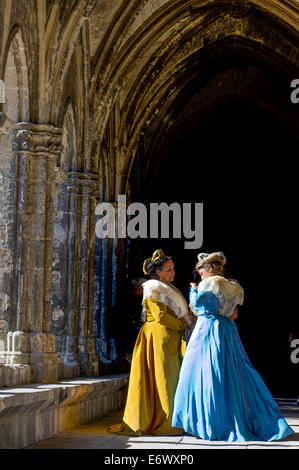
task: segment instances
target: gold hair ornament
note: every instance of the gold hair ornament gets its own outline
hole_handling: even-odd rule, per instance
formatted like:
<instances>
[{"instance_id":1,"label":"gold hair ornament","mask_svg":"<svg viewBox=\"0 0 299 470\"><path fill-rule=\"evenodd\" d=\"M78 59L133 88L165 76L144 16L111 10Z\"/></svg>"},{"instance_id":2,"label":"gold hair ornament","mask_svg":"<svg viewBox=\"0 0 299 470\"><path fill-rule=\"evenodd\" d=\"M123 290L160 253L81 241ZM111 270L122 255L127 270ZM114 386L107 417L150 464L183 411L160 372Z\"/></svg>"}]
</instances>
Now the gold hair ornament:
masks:
<instances>
[{"instance_id":1,"label":"gold hair ornament","mask_svg":"<svg viewBox=\"0 0 299 470\"><path fill-rule=\"evenodd\" d=\"M165 256L163 251L164 250L160 249L154 252L151 258L146 259L143 264L143 273L145 274L149 274L147 270L148 265L153 262L159 260L159 259L164 257Z\"/></svg>"}]
</instances>

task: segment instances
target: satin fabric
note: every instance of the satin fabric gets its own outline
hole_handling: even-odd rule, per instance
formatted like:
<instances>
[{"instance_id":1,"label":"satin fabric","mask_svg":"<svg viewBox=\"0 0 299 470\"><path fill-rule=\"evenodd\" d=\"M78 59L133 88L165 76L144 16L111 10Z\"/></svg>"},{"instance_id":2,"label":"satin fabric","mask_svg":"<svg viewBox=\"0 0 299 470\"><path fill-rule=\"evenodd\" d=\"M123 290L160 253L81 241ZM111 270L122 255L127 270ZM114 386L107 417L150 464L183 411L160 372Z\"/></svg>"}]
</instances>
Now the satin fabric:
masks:
<instances>
[{"instance_id":1,"label":"satin fabric","mask_svg":"<svg viewBox=\"0 0 299 470\"><path fill-rule=\"evenodd\" d=\"M281 439L286 437L294 432L287 424L271 394L259 374L250 361L240 339L236 324L228 318L220 315L219 311L221 304L217 296L211 292L203 292L196 298L196 288L190 291L190 300L194 304L199 315L194 329L186 350L181 369L178 385L175 396L172 425L183 428L187 432L193 435L206 440L239 441L269 441Z\"/></svg>"},{"instance_id":2,"label":"satin fabric","mask_svg":"<svg viewBox=\"0 0 299 470\"><path fill-rule=\"evenodd\" d=\"M171 422L173 407L174 396L178 380L181 363L181 352L184 347L183 333L186 326L185 320L179 319L171 309L161 302L147 298L144 303L147 319L139 332L133 352L127 399L122 424L110 426L107 431L133 435L151 434L156 435L173 435L182 434L183 430L172 426Z\"/></svg>"}]
</instances>

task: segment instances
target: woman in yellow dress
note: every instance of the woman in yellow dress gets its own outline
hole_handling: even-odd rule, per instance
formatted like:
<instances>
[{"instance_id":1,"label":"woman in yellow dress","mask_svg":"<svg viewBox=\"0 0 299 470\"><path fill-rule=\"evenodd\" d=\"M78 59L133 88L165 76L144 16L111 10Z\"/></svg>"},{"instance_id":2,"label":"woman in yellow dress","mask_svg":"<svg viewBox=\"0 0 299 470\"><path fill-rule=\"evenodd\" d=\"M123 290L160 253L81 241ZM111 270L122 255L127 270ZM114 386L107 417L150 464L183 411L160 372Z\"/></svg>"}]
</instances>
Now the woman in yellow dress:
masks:
<instances>
[{"instance_id":1,"label":"woman in yellow dress","mask_svg":"<svg viewBox=\"0 0 299 470\"><path fill-rule=\"evenodd\" d=\"M150 434L155 435L165 435L182 434L183 430L171 426L174 396L179 376L182 356L184 348L184 331L187 325L193 325L186 301L180 291L171 284L175 276L174 264L171 258L164 255L163 250L156 250L152 257L144 261L143 272L151 278L143 284L143 313L145 322L139 332L133 352L127 399L123 419L121 424L108 427L108 431L134 435Z\"/></svg>"}]
</instances>

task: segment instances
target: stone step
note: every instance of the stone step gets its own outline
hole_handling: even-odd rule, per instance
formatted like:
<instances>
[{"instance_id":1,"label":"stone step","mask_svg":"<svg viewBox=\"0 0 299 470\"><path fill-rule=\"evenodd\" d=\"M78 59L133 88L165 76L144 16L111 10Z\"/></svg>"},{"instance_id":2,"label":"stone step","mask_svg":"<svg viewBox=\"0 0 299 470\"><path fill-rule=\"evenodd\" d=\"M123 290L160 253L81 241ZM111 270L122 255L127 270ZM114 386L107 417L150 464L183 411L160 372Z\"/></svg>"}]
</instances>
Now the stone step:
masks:
<instances>
[{"instance_id":1,"label":"stone step","mask_svg":"<svg viewBox=\"0 0 299 470\"><path fill-rule=\"evenodd\" d=\"M128 374L94 378L83 378L60 381L55 384L41 384L25 385L17 387L0 389L0 449L19 449L44 439L48 439L56 434L76 426L98 419L112 411L120 409L124 404L126 399L128 379Z\"/></svg>"}]
</instances>

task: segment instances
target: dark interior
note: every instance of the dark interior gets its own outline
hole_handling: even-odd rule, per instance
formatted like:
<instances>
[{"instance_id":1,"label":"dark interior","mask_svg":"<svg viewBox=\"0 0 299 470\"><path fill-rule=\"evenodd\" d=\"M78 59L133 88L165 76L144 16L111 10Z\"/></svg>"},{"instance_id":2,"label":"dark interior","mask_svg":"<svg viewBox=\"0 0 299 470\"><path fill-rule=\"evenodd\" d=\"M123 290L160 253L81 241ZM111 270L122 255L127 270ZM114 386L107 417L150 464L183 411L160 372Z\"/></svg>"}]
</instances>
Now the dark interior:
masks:
<instances>
[{"instance_id":1,"label":"dark interior","mask_svg":"<svg viewBox=\"0 0 299 470\"><path fill-rule=\"evenodd\" d=\"M209 113L204 120L194 118L191 126L177 126L175 146L170 139L164 150L163 158L155 160L153 178L150 171L142 181L141 188L148 189L135 195L135 201L143 197L144 203L155 202L203 202L203 246L198 250L184 249L184 239L137 239L131 241L130 277L142 276L142 263L155 249L162 248L167 255L172 255L176 268L176 278L174 283L188 299L188 289L198 252L224 251L228 259L226 276L236 278L245 289L245 303L239 310L238 327L241 338L250 359L273 393L293 396L297 392L299 365L290 362L290 334L299 338L299 323L296 302L296 277L298 235L296 230L298 176L295 162L298 140L293 129L282 121L240 97L236 97L209 109ZM137 158L132 171L132 184L137 177L142 178Z\"/></svg>"}]
</instances>

